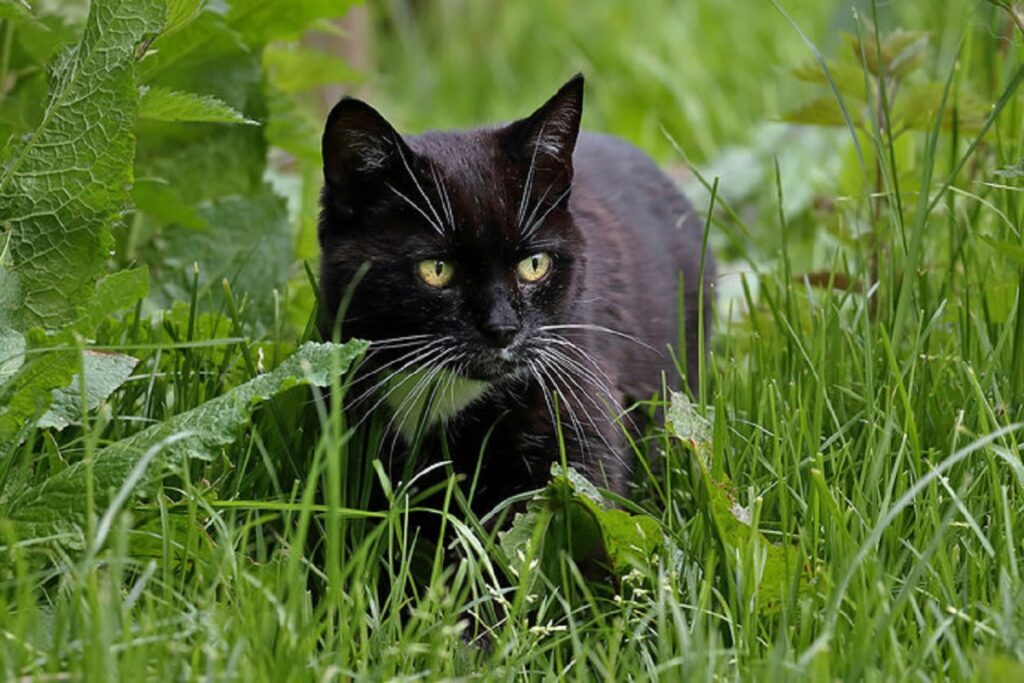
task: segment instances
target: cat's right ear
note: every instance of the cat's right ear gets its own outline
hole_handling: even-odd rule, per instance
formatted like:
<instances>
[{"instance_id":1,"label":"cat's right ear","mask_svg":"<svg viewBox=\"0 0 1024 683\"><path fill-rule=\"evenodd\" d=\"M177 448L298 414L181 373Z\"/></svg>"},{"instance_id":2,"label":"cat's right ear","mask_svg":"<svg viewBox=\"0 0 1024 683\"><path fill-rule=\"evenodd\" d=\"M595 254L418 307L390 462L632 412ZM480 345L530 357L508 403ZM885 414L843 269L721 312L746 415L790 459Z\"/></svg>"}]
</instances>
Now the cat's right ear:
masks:
<instances>
[{"instance_id":1,"label":"cat's right ear","mask_svg":"<svg viewBox=\"0 0 1024 683\"><path fill-rule=\"evenodd\" d=\"M354 206L371 202L382 189L387 177L411 158L412 153L395 129L374 108L362 101L351 97L343 97L333 108L328 116L322 139L323 172L327 186L343 204Z\"/></svg>"}]
</instances>

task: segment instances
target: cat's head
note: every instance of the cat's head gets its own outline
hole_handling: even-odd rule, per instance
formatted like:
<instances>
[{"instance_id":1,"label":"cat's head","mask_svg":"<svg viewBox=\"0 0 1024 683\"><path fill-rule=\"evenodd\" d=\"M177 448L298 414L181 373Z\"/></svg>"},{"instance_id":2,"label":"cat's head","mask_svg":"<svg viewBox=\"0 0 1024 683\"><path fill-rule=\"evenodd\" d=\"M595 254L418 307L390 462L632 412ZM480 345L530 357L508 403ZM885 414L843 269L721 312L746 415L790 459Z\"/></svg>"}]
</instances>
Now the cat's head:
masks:
<instances>
[{"instance_id":1,"label":"cat's head","mask_svg":"<svg viewBox=\"0 0 1024 683\"><path fill-rule=\"evenodd\" d=\"M527 372L551 326L569 322L583 282L583 237L569 210L574 151L582 112L583 78L576 75L530 117L499 127L402 137L376 110L360 100L343 98L328 116L322 142L325 181L319 229L324 336L360 337L374 341L393 340L394 348L425 365L436 364L466 377L493 381Z\"/></svg>"}]
</instances>

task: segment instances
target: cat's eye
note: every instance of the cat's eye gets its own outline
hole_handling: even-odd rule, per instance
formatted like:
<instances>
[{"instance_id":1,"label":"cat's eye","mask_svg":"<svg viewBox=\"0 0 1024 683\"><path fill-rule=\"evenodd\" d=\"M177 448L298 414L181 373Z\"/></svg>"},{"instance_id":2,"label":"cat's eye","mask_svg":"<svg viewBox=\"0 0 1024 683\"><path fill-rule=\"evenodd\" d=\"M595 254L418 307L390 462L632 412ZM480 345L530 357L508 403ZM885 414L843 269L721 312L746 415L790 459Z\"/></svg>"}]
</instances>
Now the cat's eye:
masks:
<instances>
[{"instance_id":1,"label":"cat's eye","mask_svg":"<svg viewBox=\"0 0 1024 683\"><path fill-rule=\"evenodd\" d=\"M435 288L442 288L447 286L451 281L454 275L454 266L449 262L438 259L427 259L417 263L417 271L420 278L428 285Z\"/></svg>"},{"instance_id":2,"label":"cat's eye","mask_svg":"<svg viewBox=\"0 0 1024 683\"><path fill-rule=\"evenodd\" d=\"M517 272L521 280L527 283L535 283L540 281L547 275L551 268L552 264L552 259L550 255L545 252L539 252L522 259L517 265Z\"/></svg>"}]
</instances>

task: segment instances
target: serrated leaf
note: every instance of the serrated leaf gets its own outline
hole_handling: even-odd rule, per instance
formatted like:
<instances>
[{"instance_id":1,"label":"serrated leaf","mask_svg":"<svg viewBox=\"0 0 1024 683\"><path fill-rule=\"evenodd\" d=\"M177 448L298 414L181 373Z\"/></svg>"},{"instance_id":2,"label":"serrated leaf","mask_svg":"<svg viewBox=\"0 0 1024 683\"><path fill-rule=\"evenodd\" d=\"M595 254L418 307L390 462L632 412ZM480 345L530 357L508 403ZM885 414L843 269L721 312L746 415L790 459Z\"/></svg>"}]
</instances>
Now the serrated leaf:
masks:
<instances>
[{"instance_id":1,"label":"serrated leaf","mask_svg":"<svg viewBox=\"0 0 1024 683\"><path fill-rule=\"evenodd\" d=\"M806 583L806 577L796 547L771 544L759 530L751 526L750 512L736 502L730 490L732 485L725 476L715 478L706 459L711 447L711 426L682 393L674 392L667 415L667 426L674 435L690 445L706 498L703 502L704 510L725 552L726 558L734 575L742 575L735 570L748 558L757 569L756 587L758 598L758 607L762 612L773 613L779 609L795 578L802 584Z\"/></svg>"},{"instance_id":2,"label":"serrated leaf","mask_svg":"<svg viewBox=\"0 0 1024 683\"><path fill-rule=\"evenodd\" d=\"M24 336L8 327L0 326L0 388L19 370L23 363L26 347Z\"/></svg>"},{"instance_id":3,"label":"serrated leaf","mask_svg":"<svg viewBox=\"0 0 1024 683\"><path fill-rule=\"evenodd\" d=\"M259 125L256 121L247 118L241 113L216 97L172 90L164 87L155 86L144 89L140 101L139 118L154 121L177 122L199 122Z\"/></svg>"},{"instance_id":4,"label":"serrated leaf","mask_svg":"<svg viewBox=\"0 0 1024 683\"><path fill-rule=\"evenodd\" d=\"M81 292L89 290L102 271L112 245L110 229L124 207L131 178L134 143L132 133L137 105L135 78L136 47L144 37L159 30L163 17L163 4L158 0L96 0L93 4L80 43L59 56L53 68L44 116L37 129L4 160L0 179L0 227L11 234L10 253L11 269L19 275L24 296L17 310L16 326L21 330L36 325L55 328L72 318L82 301Z\"/></svg>"},{"instance_id":5,"label":"serrated leaf","mask_svg":"<svg viewBox=\"0 0 1024 683\"><path fill-rule=\"evenodd\" d=\"M526 513L518 513L507 531L499 533L499 542L513 570L518 573L533 570L525 564L530 556L537 559L537 567L542 575L552 578L557 577L559 558L563 553L572 558L587 577L598 579L610 578L615 584L638 562L647 562L663 541L663 536L656 520L612 507L595 486L573 468L564 469L556 463L552 468L553 478L546 488L529 501ZM531 547L536 540L540 547ZM538 577L531 577L531 584Z\"/></svg>"},{"instance_id":6,"label":"serrated leaf","mask_svg":"<svg viewBox=\"0 0 1024 683\"><path fill-rule=\"evenodd\" d=\"M832 126L846 126L846 122L838 103L832 94L816 98L782 115L781 120L790 123L805 125Z\"/></svg>"},{"instance_id":7,"label":"serrated leaf","mask_svg":"<svg viewBox=\"0 0 1024 683\"><path fill-rule=\"evenodd\" d=\"M0 459L11 446L19 442L26 431L34 426L37 420L51 405L53 398L52 392L68 385L78 368L78 353L70 350L56 351L41 351L28 355L24 362L0 389Z\"/></svg>"},{"instance_id":8,"label":"serrated leaf","mask_svg":"<svg viewBox=\"0 0 1024 683\"><path fill-rule=\"evenodd\" d=\"M148 268L144 267L124 270L106 276L97 283L94 293L73 326L75 330L84 336L91 336L97 327L111 314L134 305L146 296L149 286Z\"/></svg>"},{"instance_id":9,"label":"serrated leaf","mask_svg":"<svg viewBox=\"0 0 1024 683\"><path fill-rule=\"evenodd\" d=\"M907 86L900 94L892 113L893 125L898 128L922 131L930 131L934 126L934 121L943 103L945 84L937 82L929 82ZM953 128L954 121L961 132L976 132L980 131L988 117L990 106L968 93L960 92L955 103L951 100L946 102L943 112L942 128L947 129Z\"/></svg>"},{"instance_id":10,"label":"serrated leaf","mask_svg":"<svg viewBox=\"0 0 1024 683\"><path fill-rule=\"evenodd\" d=\"M137 180L132 189L132 200L137 210L141 211L163 223L176 224L183 227L200 230L208 227L205 221L201 218L194 205L184 201L175 188L161 179L145 179Z\"/></svg>"},{"instance_id":11,"label":"serrated leaf","mask_svg":"<svg viewBox=\"0 0 1024 683\"><path fill-rule=\"evenodd\" d=\"M96 408L127 380L138 363L138 359L126 354L85 351L82 358L85 380L85 408L90 411ZM49 410L41 416L37 423L38 427L62 429L73 424L80 424L82 417L82 390L81 373L75 373L69 386L59 388L53 391Z\"/></svg>"},{"instance_id":12,"label":"serrated leaf","mask_svg":"<svg viewBox=\"0 0 1024 683\"><path fill-rule=\"evenodd\" d=\"M709 420L698 412L695 405L682 392L671 392L670 402L666 417L666 423L671 433L683 440L699 444L709 444L712 436L712 426Z\"/></svg>"},{"instance_id":13,"label":"serrated leaf","mask_svg":"<svg viewBox=\"0 0 1024 683\"><path fill-rule=\"evenodd\" d=\"M95 485L97 506L106 505L110 491L121 486L148 449L167 443L157 455L147 472L150 479L190 459L210 460L235 440L259 403L299 383L327 387L334 373L344 373L353 361L365 351L366 344L358 340L342 345L308 342L276 368L245 383L191 410L149 427L94 454L91 470ZM40 483L11 494L2 511L14 524L23 537L39 537L54 533L79 530L84 522L86 478L90 475L84 462L78 462Z\"/></svg>"},{"instance_id":14,"label":"serrated leaf","mask_svg":"<svg viewBox=\"0 0 1024 683\"><path fill-rule=\"evenodd\" d=\"M829 75L844 98L851 98L863 103L866 99L864 74L860 66L846 62L828 62L828 77L817 61L809 61L789 70L789 74L801 81L830 88Z\"/></svg>"},{"instance_id":15,"label":"serrated leaf","mask_svg":"<svg viewBox=\"0 0 1024 683\"><path fill-rule=\"evenodd\" d=\"M218 308L222 305L221 283L226 277L236 297L246 294L248 299L245 315L247 320L269 322L274 312L274 289L281 290L289 276L293 255L291 229L284 200L265 185L260 193L252 196L223 198L201 208L199 214L209 229L194 230L173 226L165 231L159 251L152 252L161 261L153 266L162 272L160 279L165 302L187 299L192 277L192 263L198 263L200 271L199 286L203 292L202 303Z\"/></svg>"},{"instance_id":16,"label":"serrated leaf","mask_svg":"<svg viewBox=\"0 0 1024 683\"><path fill-rule=\"evenodd\" d=\"M293 94L325 85L335 85L341 83L354 83L362 80L361 75L340 58L324 51L301 47L296 45L282 46L269 45L264 49L263 62L269 73L271 84L283 92Z\"/></svg>"},{"instance_id":17,"label":"serrated leaf","mask_svg":"<svg viewBox=\"0 0 1024 683\"><path fill-rule=\"evenodd\" d=\"M230 0L230 8L227 15L227 22L235 30L239 32L250 45L263 45L274 40L285 40L297 38L301 33L317 20L343 17L355 2L351 0L304 0L298 3L291 0Z\"/></svg>"},{"instance_id":18,"label":"serrated leaf","mask_svg":"<svg viewBox=\"0 0 1024 683\"><path fill-rule=\"evenodd\" d=\"M1012 179L1024 177L1024 158L1016 163L993 171L994 175L1004 178Z\"/></svg>"},{"instance_id":19,"label":"serrated leaf","mask_svg":"<svg viewBox=\"0 0 1024 683\"><path fill-rule=\"evenodd\" d=\"M163 35L169 35L183 28L193 21L201 12L206 0L166 0L166 15Z\"/></svg>"}]
</instances>

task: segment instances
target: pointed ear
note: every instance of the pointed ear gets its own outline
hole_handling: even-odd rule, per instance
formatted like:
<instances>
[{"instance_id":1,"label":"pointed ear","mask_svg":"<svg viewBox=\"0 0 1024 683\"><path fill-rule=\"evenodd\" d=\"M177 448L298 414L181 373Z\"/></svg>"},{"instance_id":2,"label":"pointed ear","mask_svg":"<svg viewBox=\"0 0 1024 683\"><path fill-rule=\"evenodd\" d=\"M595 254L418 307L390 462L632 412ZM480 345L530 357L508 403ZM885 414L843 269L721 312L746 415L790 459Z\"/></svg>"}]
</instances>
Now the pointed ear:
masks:
<instances>
[{"instance_id":1,"label":"pointed ear","mask_svg":"<svg viewBox=\"0 0 1024 683\"><path fill-rule=\"evenodd\" d=\"M506 149L514 158L550 171L565 171L567 181L572 179L572 157L578 135L582 113L584 80L582 74L577 74L559 89L557 93L530 116L507 126L502 133Z\"/></svg>"},{"instance_id":2,"label":"pointed ear","mask_svg":"<svg viewBox=\"0 0 1024 683\"><path fill-rule=\"evenodd\" d=\"M344 97L333 108L328 116L322 139L323 172L326 184L343 204L351 205L370 202L380 190L387 175L403 164L403 155L407 163L411 163L412 153L395 129L371 106L356 98Z\"/></svg>"}]
</instances>

